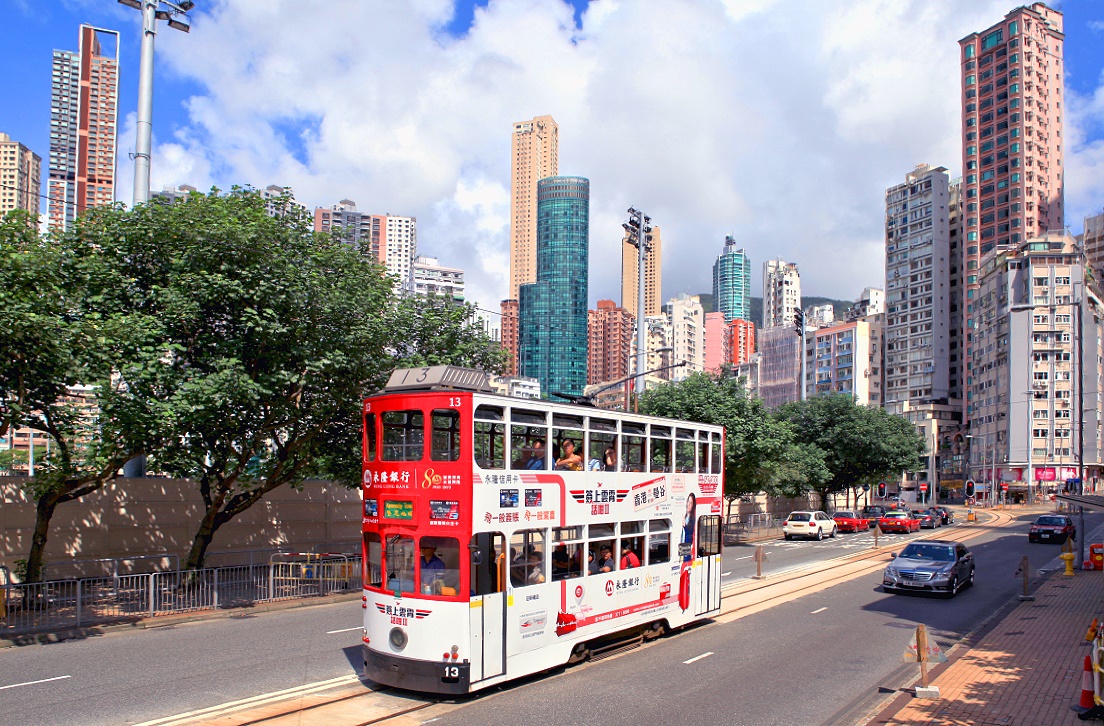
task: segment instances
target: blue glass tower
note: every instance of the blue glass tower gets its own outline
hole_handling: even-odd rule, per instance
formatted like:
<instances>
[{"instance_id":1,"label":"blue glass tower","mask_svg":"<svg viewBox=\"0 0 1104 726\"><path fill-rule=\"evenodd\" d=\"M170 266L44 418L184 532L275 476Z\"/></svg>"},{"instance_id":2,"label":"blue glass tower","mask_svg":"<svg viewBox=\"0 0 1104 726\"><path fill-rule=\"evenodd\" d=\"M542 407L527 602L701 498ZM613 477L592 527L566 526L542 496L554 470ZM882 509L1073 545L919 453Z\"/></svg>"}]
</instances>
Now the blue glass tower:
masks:
<instances>
[{"instance_id":1,"label":"blue glass tower","mask_svg":"<svg viewBox=\"0 0 1104 726\"><path fill-rule=\"evenodd\" d=\"M726 323L738 318L748 320L750 315L750 264L747 256L743 249L737 249L733 236L726 236L724 250L713 265L713 290L715 309L723 313Z\"/></svg>"},{"instance_id":2,"label":"blue glass tower","mask_svg":"<svg viewBox=\"0 0 1104 726\"><path fill-rule=\"evenodd\" d=\"M589 180L581 177L557 176L539 180L537 186L537 282L519 286L519 374L538 379L543 397L558 392L581 395L586 384L588 357Z\"/></svg>"}]
</instances>

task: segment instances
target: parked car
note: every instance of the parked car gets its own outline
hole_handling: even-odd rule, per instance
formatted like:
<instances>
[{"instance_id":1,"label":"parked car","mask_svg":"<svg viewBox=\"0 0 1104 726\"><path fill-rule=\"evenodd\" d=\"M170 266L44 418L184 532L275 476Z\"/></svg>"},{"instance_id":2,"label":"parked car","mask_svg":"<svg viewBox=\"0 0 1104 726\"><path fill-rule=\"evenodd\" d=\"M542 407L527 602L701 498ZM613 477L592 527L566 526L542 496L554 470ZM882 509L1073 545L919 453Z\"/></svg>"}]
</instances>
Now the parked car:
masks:
<instances>
[{"instance_id":1,"label":"parked car","mask_svg":"<svg viewBox=\"0 0 1104 726\"><path fill-rule=\"evenodd\" d=\"M885 513L878 521L879 528L885 533L895 532L900 533L908 533L920 530L920 519L916 517L913 513L907 510L893 510Z\"/></svg>"},{"instance_id":2,"label":"parked car","mask_svg":"<svg viewBox=\"0 0 1104 726\"><path fill-rule=\"evenodd\" d=\"M954 515L953 511L943 506L937 506L933 508L940 512L943 525L949 525L954 523Z\"/></svg>"},{"instance_id":3,"label":"parked car","mask_svg":"<svg viewBox=\"0 0 1104 726\"><path fill-rule=\"evenodd\" d=\"M869 520L869 527L873 528L877 525L879 517L883 516L888 509L884 506L880 505L867 505L862 508L861 515Z\"/></svg>"},{"instance_id":4,"label":"parked car","mask_svg":"<svg viewBox=\"0 0 1104 726\"><path fill-rule=\"evenodd\" d=\"M870 527L870 521L859 512L851 510L839 510L832 515L839 532L866 532Z\"/></svg>"},{"instance_id":5,"label":"parked car","mask_svg":"<svg viewBox=\"0 0 1104 726\"><path fill-rule=\"evenodd\" d=\"M1064 543L1067 539L1076 540L1076 529L1071 518L1064 515L1042 515L1029 527L1029 542L1051 542Z\"/></svg>"},{"instance_id":6,"label":"parked car","mask_svg":"<svg viewBox=\"0 0 1104 726\"><path fill-rule=\"evenodd\" d=\"M939 511L933 508L920 512L916 515L920 520L920 527L933 529L942 526L942 517Z\"/></svg>"},{"instance_id":7,"label":"parked car","mask_svg":"<svg viewBox=\"0 0 1104 726\"><path fill-rule=\"evenodd\" d=\"M789 514L783 526L785 540L791 540L795 537L801 537L820 540L826 535L834 538L838 529L835 521L822 511L796 511Z\"/></svg>"},{"instance_id":8,"label":"parked car","mask_svg":"<svg viewBox=\"0 0 1104 726\"><path fill-rule=\"evenodd\" d=\"M942 592L951 598L964 586L973 585L975 578L975 563L972 555L964 544L942 540L926 540L909 543L885 569L883 575L883 588L886 592L915 591Z\"/></svg>"}]
</instances>

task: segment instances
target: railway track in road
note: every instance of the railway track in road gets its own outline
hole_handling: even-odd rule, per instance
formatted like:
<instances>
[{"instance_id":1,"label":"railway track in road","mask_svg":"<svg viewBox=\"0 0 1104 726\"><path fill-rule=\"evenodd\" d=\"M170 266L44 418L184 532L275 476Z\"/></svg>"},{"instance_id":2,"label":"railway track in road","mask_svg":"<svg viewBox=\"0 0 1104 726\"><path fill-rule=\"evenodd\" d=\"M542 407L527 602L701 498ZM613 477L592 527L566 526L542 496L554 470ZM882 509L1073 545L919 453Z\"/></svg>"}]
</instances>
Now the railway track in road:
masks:
<instances>
[{"instance_id":1,"label":"railway track in road","mask_svg":"<svg viewBox=\"0 0 1104 726\"><path fill-rule=\"evenodd\" d=\"M404 726L423 723L456 707L456 702L418 695L386 687L370 688L354 674L326 681L145 723L139 726L306 726L313 724L338 724L353 726ZM909 539L896 538L873 549L852 553L759 580L746 580L727 586L722 593L722 611L713 618L713 624L729 622L881 569L887 561L888 552L917 539L939 539L965 541L1009 524L1015 517L1012 511L995 510L989 513L992 517L988 522L955 526L953 530ZM617 650L617 654L635 648L632 643Z\"/></svg>"}]
</instances>

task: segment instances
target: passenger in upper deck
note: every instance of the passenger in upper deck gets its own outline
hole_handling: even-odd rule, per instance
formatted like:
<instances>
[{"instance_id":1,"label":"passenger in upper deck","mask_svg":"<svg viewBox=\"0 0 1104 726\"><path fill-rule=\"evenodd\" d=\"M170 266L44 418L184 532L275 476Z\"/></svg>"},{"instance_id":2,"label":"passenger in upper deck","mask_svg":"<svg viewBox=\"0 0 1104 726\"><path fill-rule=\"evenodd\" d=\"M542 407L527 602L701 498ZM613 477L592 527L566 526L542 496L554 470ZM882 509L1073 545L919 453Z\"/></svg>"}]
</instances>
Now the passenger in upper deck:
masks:
<instances>
[{"instance_id":1,"label":"passenger in upper deck","mask_svg":"<svg viewBox=\"0 0 1104 726\"><path fill-rule=\"evenodd\" d=\"M568 438L562 441L561 446L561 457L557 459L555 469L562 470L581 471L583 467L583 460L581 456L575 452L575 446L572 439Z\"/></svg>"},{"instance_id":2,"label":"passenger in upper deck","mask_svg":"<svg viewBox=\"0 0 1104 726\"><path fill-rule=\"evenodd\" d=\"M612 572L616 566L612 554L612 548L608 545L603 545L601 548L601 554L598 563L598 572L603 573Z\"/></svg>"},{"instance_id":3,"label":"passenger in upper deck","mask_svg":"<svg viewBox=\"0 0 1104 726\"><path fill-rule=\"evenodd\" d=\"M527 470L541 470L545 468L545 449L543 440L539 439L535 439L532 443L530 449L529 459L525 466Z\"/></svg>"}]
</instances>

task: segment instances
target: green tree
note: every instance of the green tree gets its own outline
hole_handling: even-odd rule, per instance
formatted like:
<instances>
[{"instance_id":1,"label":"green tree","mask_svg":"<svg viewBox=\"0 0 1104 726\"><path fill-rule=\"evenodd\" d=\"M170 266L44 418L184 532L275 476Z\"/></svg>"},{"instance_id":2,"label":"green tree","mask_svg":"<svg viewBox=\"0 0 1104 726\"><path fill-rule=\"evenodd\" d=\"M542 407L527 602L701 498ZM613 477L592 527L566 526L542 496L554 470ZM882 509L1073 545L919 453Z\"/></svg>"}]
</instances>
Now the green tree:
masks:
<instances>
[{"instance_id":1,"label":"green tree","mask_svg":"<svg viewBox=\"0 0 1104 726\"><path fill-rule=\"evenodd\" d=\"M149 351L121 372L128 391L158 401L155 436L140 432L131 450L155 438L157 449L148 448L155 470L194 480L203 502L203 512L185 566L199 568L218 529L282 485L299 486L307 477L328 476L353 486L359 481L359 403L366 392L380 388L390 370L407 362L494 363L493 344L471 324L465 307L397 300L384 269L342 242L314 233L309 220L292 214L268 216L265 201L252 192L237 189L228 194L195 195L176 205L153 203L130 210L103 210L83 228L84 253L99 260L94 299L103 314L128 310L150 321Z\"/></svg>"},{"instance_id":2,"label":"green tree","mask_svg":"<svg viewBox=\"0 0 1104 726\"><path fill-rule=\"evenodd\" d=\"M883 409L858 405L852 396L842 394L816 396L807 400L787 404L778 409L778 416L793 428L797 442L821 451L827 475L811 486L825 504L831 494L857 489L863 484L908 470L920 469L925 448L923 438L906 419L886 413Z\"/></svg>"},{"instance_id":3,"label":"green tree","mask_svg":"<svg viewBox=\"0 0 1104 726\"><path fill-rule=\"evenodd\" d=\"M739 497L765 491L771 494L786 494L795 484L795 476L801 470L799 461L786 459L793 449L792 434L788 424L771 416L760 399L750 396L740 380L724 374L693 373L682 381L666 384L642 393L640 400L640 411L646 414L725 426L725 496L730 506Z\"/></svg>"},{"instance_id":4,"label":"green tree","mask_svg":"<svg viewBox=\"0 0 1104 726\"><path fill-rule=\"evenodd\" d=\"M120 467L144 448L130 449L116 434L121 426L133 432L128 441L141 441L142 414L131 420L126 417L145 408L131 404L112 373L123 354L130 358L141 323L124 315L88 314L89 281L99 275L72 243L80 236L76 233L47 239L39 237L26 214L12 212L0 224L0 329L5 333L0 338L0 435L14 428L26 427L49 437L49 456L36 452L35 473L24 485L36 502L36 520L26 564L27 581L39 581L51 521L58 505L89 495L117 476ZM91 410L80 405L79 397L93 403Z\"/></svg>"}]
</instances>

